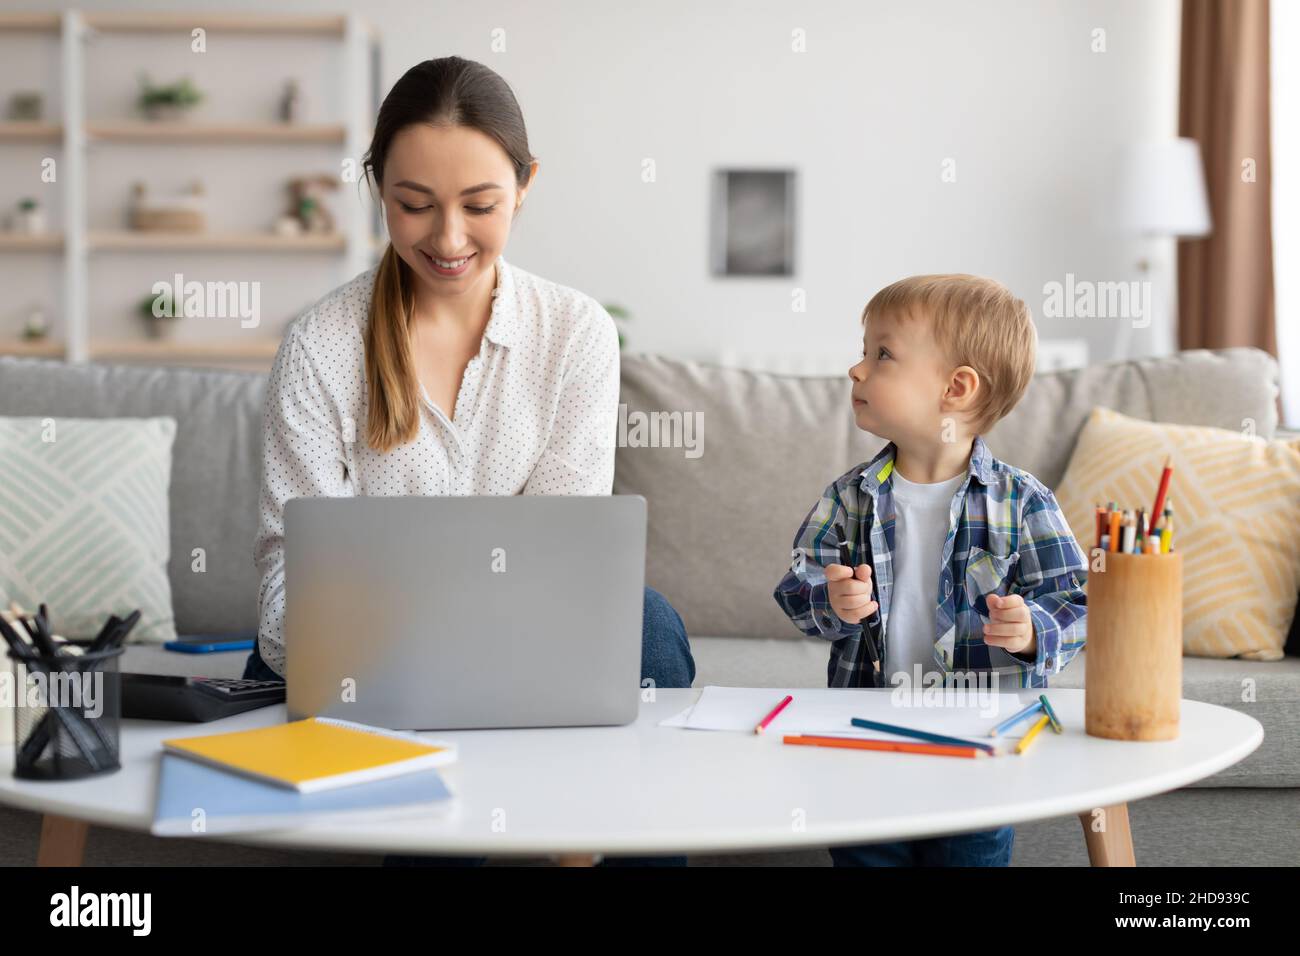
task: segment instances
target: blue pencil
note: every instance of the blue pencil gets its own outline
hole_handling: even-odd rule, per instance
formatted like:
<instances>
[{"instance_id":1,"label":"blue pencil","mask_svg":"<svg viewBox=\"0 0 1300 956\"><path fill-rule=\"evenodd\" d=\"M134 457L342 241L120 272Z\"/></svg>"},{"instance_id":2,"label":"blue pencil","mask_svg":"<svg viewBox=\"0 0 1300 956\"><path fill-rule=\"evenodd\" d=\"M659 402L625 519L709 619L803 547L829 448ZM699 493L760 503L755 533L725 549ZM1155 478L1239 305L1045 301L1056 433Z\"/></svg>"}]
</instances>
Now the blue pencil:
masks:
<instances>
[{"instance_id":1,"label":"blue pencil","mask_svg":"<svg viewBox=\"0 0 1300 956\"><path fill-rule=\"evenodd\" d=\"M1011 717L995 726L990 732L989 736L993 737L998 735L1023 720L1030 715L1043 708L1043 701L1041 697Z\"/></svg>"},{"instance_id":2,"label":"blue pencil","mask_svg":"<svg viewBox=\"0 0 1300 956\"><path fill-rule=\"evenodd\" d=\"M991 754L996 754L996 747L972 741L968 739L952 737L859 718L852 718L851 722L854 726L884 731L936 743L949 744L978 748Z\"/></svg>"}]
</instances>

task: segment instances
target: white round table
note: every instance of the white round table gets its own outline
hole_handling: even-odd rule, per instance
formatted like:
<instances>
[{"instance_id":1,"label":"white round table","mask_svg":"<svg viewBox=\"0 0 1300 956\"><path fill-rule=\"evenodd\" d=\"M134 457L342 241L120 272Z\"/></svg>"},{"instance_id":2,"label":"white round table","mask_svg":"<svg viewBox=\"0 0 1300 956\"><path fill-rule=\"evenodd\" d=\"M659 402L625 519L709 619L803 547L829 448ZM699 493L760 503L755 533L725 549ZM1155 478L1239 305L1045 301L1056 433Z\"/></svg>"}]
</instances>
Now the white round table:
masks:
<instances>
[{"instance_id":1,"label":"white round table","mask_svg":"<svg viewBox=\"0 0 1300 956\"><path fill-rule=\"evenodd\" d=\"M700 690L659 690L655 702L642 704L638 721L625 727L429 732L423 736L457 741L460 761L442 771L458 802L447 817L321 825L212 837L251 845L401 854L549 856L567 863L590 863L603 854L680 854L791 849L938 836L1072 814L1079 815L1093 865L1134 865L1126 802L1172 790L1216 773L1248 756L1264 739L1260 722L1228 708L1183 700L1180 739L1166 742L1126 742L1089 737L1084 731L1084 690L1047 691L1066 731L1060 736L1046 729L1024 755L979 760L783 745L778 736L715 732L657 726L695 701ZM13 746L0 747L0 802L45 814L39 864L79 865L89 824L149 832L162 739L266 726L286 719L281 705L202 725L123 720L121 770L106 776L66 782L35 782L13 778ZM1026 704L1039 692L1019 691Z\"/></svg>"}]
</instances>

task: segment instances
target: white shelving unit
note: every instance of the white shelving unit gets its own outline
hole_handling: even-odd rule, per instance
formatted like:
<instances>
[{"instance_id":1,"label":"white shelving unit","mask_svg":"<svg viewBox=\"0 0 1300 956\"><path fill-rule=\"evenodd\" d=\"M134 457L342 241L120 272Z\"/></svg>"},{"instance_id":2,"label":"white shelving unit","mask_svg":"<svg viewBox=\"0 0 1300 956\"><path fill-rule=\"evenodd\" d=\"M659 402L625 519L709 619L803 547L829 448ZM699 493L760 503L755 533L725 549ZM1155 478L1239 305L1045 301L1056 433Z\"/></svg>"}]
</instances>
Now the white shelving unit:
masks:
<instances>
[{"instance_id":1,"label":"white shelving unit","mask_svg":"<svg viewBox=\"0 0 1300 956\"><path fill-rule=\"evenodd\" d=\"M352 157L358 164L368 144L378 103L379 42L371 27L356 15L254 15L223 13L89 12L70 10L60 14L0 12L0 32L38 33L59 36L62 107L61 122L0 121L0 144L45 143L62 145L59 179L63 203L63 232L32 236L0 233L0 254L63 255L62 341L26 342L16 338L0 339L0 354L60 357L75 364L96 359L243 366L268 366L278 344L276 340L241 341L99 340L93 337L88 309L89 258L95 251L159 256L177 252L212 254L241 253L340 256L341 276L351 276L373 265L382 246L377 212L368 201L339 203L337 234L281 237L268 232L172 233L89 230L86 195L88 146L101 143L272 145L290 148L300 144L339 146L341 158ZM211 34L229 33L316 37L341 43L344 96L341 123L314 124L86 121L86 46L103 33L161 34L190 31L198 25Z\"/></svg>"}]
</instances>

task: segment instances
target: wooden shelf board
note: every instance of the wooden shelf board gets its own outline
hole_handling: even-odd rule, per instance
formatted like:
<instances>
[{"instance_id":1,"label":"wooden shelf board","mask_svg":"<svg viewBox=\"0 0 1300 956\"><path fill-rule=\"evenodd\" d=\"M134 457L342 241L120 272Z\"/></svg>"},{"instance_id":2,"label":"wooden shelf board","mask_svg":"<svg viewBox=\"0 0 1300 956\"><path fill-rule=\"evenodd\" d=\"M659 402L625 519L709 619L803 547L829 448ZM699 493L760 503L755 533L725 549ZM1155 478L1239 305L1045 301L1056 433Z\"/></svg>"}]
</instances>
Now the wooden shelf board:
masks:
<instances>
[{"instance_id":1,"label":"wooden shelf board","mask_svg":"<svg viewBox=\"0 0 1300 956\"><path fill-rule=\"evenodd\" d=\"M346 25L346 17L338 15L282 15L264 16L235 13L89 12L82 15L87 26L103 32L135 32L139 33L186 32L200 27L208 31L277 34L321 35L343 37Z\"/></svg>"},{"instance_id":2,"label":"wooden shelf board","mask_svg":"<svg viewBox=\"0 0 1300 956\"><path fill-rule=\"evenodd\" d=\"M63 128L61 124L41 121L31 121L9 120L0 122L0 141L17 142L38 142L61 141L63 136Z\"/></svg>"},{"instance_id":3,"label":"wooden shelf board","mask_svg":"<svg viewBox=\"0 0 1300 956\"><path fill-rule=\"evenodd\" d=\"M88 245L91 251L152 251L165 252L188 251L223 252L337 252L346 249L346 238L341 234L309 234L298 236L282 236L271 233L198 233L131 231L114 232L91 232L88 238Z\"/></svg>"},{"instance_id":4,"label":"wooden shelf board","mask_svg":"<svg viewBox=\"0 0 1300 956\"><path fill-rule=\"evenodd\" d=\"M210 360L241 361L260 361L273 359L280 344L279 340L257 338L245 340L188 341L176 340L91 341L90 353L91 359Z\"/></svg>"},{"instance_id":5,"label":"wooden shelf board","mask_svg":"<svg viewBox=\"0 0 1300 956\"><path fill-rule=\"evenodd\" d=\"M0 13L0 31L46 32L58 34L61 30L61 17L57 14L22 11Z\"/></svg>"},{"instance_id":6,"label":"wooden shelf board","mask_svg":"<svg viewBox=\"0 0 1300 956\"><path fill-rule=\"evenodd\" d=\"M8 252L33 251L33 252L59 250L63 247L63 235L58 233L49 233L32 235L4 232L0 232L0 250Z\"/></svg>"},{"instance_id":7,"label":"wooden shelf board","mask_svg":"<svg viewBox=\"0 0 1300 956\"><path fill-rule=\"evenodd\" d=\"M46 340L30 341L19 339L0 339L0 355L28 357L62 357L66 351L63 342Z\"/></svg>"},{"instance_id":8,"label":"wooden shelf board","mask_svg":"<svg viewBox=\"0 0 1300 956\"><path fill-rule=\"evenodd\" d=\"M342 144L345 140L345 127L341 124L310 124L233 122L229 123L195 122L183 119L174 121L123 120L87 123L86 134L90 139L105 142L198 143L301 143Z\"/></svg>"}]
</instances>

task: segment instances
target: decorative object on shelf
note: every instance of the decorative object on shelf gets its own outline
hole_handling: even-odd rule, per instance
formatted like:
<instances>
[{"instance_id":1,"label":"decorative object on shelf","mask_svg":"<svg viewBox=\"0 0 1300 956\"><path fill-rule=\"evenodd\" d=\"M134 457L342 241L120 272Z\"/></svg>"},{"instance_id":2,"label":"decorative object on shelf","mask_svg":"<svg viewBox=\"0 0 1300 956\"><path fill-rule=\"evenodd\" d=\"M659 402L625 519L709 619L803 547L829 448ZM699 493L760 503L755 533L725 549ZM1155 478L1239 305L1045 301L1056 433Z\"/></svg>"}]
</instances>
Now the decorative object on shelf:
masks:
<instances>
[{"instance_id":1,"label":"decorative object on shelf","mask_svg":"<svg viewBox=\"0 0 1300 956\"><path fill-rule=\"evenodd\" d=\"M27 317L24 321L21 338L28 342L35 342L44 341L49 333L49 326L44 311L39 305L33 304L28 311Z\"/></svg>"},{"instance_id":2,"label":"decorative object on shelf","mask_svg":"<svg viewBox=\"0 0 1300 956\"><path fill-rule=\"evenodd\" d=\"M289 216L296 218L302 232L312 234L332 234L335 230L334 217L324 202L325 195L340 188L337 177L328 173L291 179L289 183L290 203ZM281 234L290 234L281 231L279 221L275 230Z\"/></svg>"},{"instance_id":3,"label":"decorative object on shelf","mask_svg":"<svg viewBox=\"0 0 1300 956\"><path fill-rule=\"evenodd\" d=\"M795 180L795 172L790 170L722 170L715 173L712 200L711 260L713 274L720 276L794 276Z\"/></svg>"},{"instance_id":4,"label":"decorative object on shelf","mask_svg":"<svg viewBox=\"0 0 1300 956\"><path fill-rule=\"evenodd\" d=\"M149 120L160 121L170 121L181 119L203 99L203 95L187 76L169 85L154 86L150 81L147 73L142 71L139 75L141 91L137 101L138 106Z\"/></svg>"},{"instance_id":5,"label":"decorative object on shelf","mask_svg":"<svg viewBox=\"0 0 1300 956\"><path fill-rule=\"evenodd\" d=\"M145 183L138 181L134 183L129 218L130 229L141 231L201 232L205 229L206 198L202 181L195 180L188 192L156 199L148 196Z\"/></svg>"},{"instance_id":6,"label":"decorative object on shelf","mask_svg":"<svg viewBox=\"0 0 1300 956\"><path fill-rule=\"evenodd\" d=\"M8 218L7 229L12 233L24 235L40 235L46 232L46 221L44 211L38 199L31 197L25 197L16 204L14 213Z\"/></svg>"},{"instance_id":7,"label":"decorative object on shelf","mask_svg":"<svg viewBox=\"0 0 1300 956\"><path fill-rule=\"evenodd\" d=\"M618 333L619 347L622 349L626 341L622 323L630 319L631 315L630 311L624 307L620 305L612 303L603 304L603 306L607 313L614 319Z\"/></svg>"},{"instance_id":8,"label":"decorative object on shelf","mask_svg":"<svg viewBox=\"0 0 1300 956\"><path fill-rule=\"evenodd\" d=\"M176 322L181 316L180 309L169 294L157 295L151 293L142 299L139 305L139 313L145 320L147 336L153 340L170 340Z\"/></svg>"},{"instance_id":9,"label":"decorative object on shelf","mask_svg":"<svg viewBox=\"0 0 1300 956\"><path fill-rule=\"evenodd\" d=\"M306 112L306 102L297 78L286 79L279 106L279 116L281 121L285 123L298 123L303 122Z\"/></svg>"},{"instance_id":10,"label":"decorative object on shelf","mask_svg":"<svg viewBox=\"0 0 1300 956\"><path fill-rule=\"evenodd\" d=\"M10 95L8 110L8 119L14 121L38 121L42 119L43 111L43 98L41 93L36 91L20 91Z\"/></svg>"}]
</instances>

